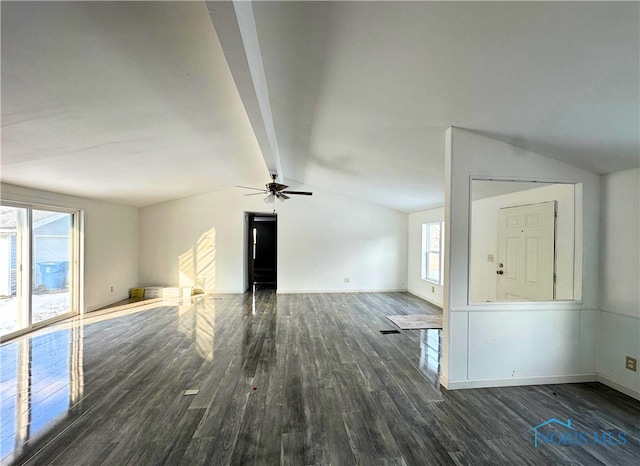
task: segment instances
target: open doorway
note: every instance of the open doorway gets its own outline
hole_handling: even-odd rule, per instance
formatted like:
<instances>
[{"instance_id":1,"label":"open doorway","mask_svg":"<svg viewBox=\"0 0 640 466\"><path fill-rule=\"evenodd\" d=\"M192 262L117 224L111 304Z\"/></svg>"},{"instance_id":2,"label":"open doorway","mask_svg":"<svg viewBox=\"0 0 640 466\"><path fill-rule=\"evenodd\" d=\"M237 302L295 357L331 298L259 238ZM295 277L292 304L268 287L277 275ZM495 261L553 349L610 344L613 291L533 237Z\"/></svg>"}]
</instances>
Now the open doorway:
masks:
<instances>
[{"instance_id":1,"label":"open doorway","mask_svg":"<svg viewBox=\"0 0 640 466\"><path fill-rule=\"evenodd\" d=\"M248 213L247 232L247 281L250 288L255 290L255 287L277 289L277 214Z\"/></svg>"}]
</instances>

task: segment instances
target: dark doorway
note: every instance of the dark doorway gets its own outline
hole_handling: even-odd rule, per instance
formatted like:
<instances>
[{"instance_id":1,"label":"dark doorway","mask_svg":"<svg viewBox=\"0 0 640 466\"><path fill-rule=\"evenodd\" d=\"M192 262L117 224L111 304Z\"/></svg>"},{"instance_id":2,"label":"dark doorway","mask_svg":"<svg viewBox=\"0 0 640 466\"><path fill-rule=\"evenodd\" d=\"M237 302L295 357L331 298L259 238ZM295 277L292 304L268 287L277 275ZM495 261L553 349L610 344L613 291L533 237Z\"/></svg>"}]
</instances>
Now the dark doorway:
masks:
<instances>
[{"instance_id":1,"label":"dark doorway","mask_svg":"<svg viewBox=\"0 0 640 466\"><path fill-rule=\"evenodd\" d=\"M248 232L247 257L248 283L250 287L256 286L277 289L277 214L268 214L248 213Z\"/></svg>"}]
</instances>

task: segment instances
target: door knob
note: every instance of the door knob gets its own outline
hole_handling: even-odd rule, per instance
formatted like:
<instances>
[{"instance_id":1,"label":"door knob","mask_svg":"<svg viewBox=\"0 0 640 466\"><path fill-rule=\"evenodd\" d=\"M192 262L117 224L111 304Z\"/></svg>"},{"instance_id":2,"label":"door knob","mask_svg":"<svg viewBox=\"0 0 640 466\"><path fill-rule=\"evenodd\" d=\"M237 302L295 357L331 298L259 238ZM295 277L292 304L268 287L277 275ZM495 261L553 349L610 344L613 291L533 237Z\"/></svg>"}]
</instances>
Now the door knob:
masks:
<instances>
[{"instance_id":1,"label":"door knob","mask_svg":"<svg viewBox=\"0 0 640 466\"><path fill-rule=\"evenodd\" d=\"M504 271L503 270L499 270L495 272L500 275L504 274Z\"/></svg>"}]
</instances>

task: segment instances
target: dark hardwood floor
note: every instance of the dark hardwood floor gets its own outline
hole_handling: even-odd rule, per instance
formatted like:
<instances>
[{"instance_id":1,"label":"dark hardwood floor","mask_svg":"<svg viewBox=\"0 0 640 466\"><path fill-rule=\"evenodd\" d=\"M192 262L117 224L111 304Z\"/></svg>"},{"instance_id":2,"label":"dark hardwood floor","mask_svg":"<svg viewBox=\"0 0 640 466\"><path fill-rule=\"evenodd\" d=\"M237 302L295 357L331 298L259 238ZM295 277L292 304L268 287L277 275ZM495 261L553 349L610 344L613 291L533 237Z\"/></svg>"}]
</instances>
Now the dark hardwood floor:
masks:
<instances>
[{"instance_id":1,"label":"dark hardwood floor","mask_svg":"<svg viewBox=\"0 0 640 466\"><path fill-rule=\"evenodd\" d=\"M4 464L109 465L228 465L446 465L637 464L640 457L640 403L598 383L449 391L437 389L439 331L412 331L383 335L379 330L395 328L384 315L438 312L422 301L406 293L278 295L267 289L254 294L210 296L184 306L140 306L132 310L95 314L4 344L1 349L2 438L1 451ZM564 437L567 432L595 432L611 440L621 431L626 444L603 444ZM553 423L539 429L552 442L534 446L534 427L553 418L563 423L571 419L570 430ZM197 394L185 395L186 390L198 390Z\"/></svg>"}]
</instances>

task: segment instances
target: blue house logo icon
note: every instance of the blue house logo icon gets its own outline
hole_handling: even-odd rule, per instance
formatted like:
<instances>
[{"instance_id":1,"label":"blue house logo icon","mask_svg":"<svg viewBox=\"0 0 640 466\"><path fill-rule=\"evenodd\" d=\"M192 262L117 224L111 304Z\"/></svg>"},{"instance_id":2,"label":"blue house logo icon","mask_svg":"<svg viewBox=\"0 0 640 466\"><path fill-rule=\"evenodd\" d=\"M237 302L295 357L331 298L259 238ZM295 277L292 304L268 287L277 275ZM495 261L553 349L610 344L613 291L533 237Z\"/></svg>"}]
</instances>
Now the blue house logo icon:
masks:
<instances>
[{"instance_id":1,"label":"blue house logo icon","mask_svg":"<svg viewBox=\"0 0 640 466\"><path fill-rule=\"evenodd\" d=\"M546 444L567 446L584 445L594 445L607 447L627 445L627 433L622 431L581 431L572 426L570 418L565 423L555 418L552 418L528 430L534 432L534 445L536 449L541 444Z\"/></svg>"},{"instance_id":2,"label":"blue house logo icon","mask_svg":"<svg viewBox=\"0 0 640 466\"><path fill-rule=\"evenodd\" d=\"M558 434L562 438L566 438L566 434L560 433L555 431L547 435L542 428L546 426L554 424L566 429L570 429L575 432L577 430L571 426L571 420L568 418L566 424L555 418L554 417L528 430L534 432L534 445L536 449L538 446L539 440L541 440L545 443L557 443L553 437L554 435L558 436Z\"/></svg>"}]
</instances>

